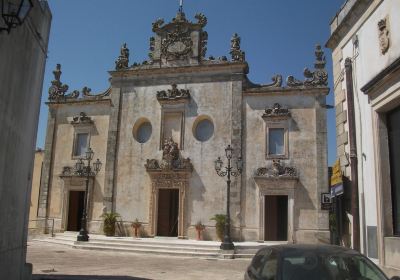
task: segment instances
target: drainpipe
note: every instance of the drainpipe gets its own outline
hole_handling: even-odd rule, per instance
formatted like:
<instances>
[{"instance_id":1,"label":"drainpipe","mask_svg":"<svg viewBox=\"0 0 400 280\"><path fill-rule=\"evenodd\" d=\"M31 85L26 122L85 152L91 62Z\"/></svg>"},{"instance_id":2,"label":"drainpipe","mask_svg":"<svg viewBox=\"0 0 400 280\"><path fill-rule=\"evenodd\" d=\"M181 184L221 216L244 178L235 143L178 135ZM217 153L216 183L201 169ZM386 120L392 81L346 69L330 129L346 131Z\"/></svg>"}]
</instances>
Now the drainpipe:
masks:
<instances>
[{"instance_id":1,"label":"drainpipe","mask_svg":"<svg viewBox=\"0 0 400 280\"><path fill-rule=\"evenodd\" d=\"M354 100L353 79L352 62L351 58L346 58L345 63L346 87L346 93L348 112L349 137L350 153L351 181L351 208L353 219L353 249L360 251L360 243L359 220L359 208L358 185L358 168L357 151L356 136L355 123Z\"/></svg>"}]
</instances>

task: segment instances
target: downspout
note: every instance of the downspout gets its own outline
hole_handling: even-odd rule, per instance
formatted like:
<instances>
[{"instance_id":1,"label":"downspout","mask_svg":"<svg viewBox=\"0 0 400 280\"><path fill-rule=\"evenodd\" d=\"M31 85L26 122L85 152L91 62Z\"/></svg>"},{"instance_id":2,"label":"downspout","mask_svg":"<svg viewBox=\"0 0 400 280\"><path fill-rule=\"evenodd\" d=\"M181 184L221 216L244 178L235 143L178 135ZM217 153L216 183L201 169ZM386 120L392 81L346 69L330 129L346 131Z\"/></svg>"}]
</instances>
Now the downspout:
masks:
<instances>
[{"instance_id":1,"label":"downspout","mask_svg":"<svg viewBox=\"0 0 400 280\"><path fill-rule=\"evenodd\" d=\"M358 166L357 151L356 136L355 123L354 100L353 79L352 62L351 58L346 58L345 63L346 87L346 95L348 111L349 138L350 152L351 181L351 210L353 218L353 249L360 251L360 243L359 220L359 208L358 185Z\"/></svg>"}]
</instances>

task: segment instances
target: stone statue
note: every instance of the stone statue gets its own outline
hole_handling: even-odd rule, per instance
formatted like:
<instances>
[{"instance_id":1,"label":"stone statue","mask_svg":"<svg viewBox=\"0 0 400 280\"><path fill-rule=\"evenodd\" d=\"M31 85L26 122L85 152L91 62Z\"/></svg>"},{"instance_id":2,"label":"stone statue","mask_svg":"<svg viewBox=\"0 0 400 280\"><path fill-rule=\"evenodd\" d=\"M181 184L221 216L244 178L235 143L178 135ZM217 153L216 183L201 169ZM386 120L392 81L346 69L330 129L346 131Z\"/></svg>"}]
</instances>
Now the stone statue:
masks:
<instances>
[{"instance_id":1,"label":"stone statue","mask_svg":"<svg viewBox=\"0 0 400 280\"><path fill-rule=\"evenodd\" d=\"M129 50L126 43L124 43L121 48L120 51L120 55L116 61L115 62L116 66L116 70L120 70L125 69L129 67Z\"/></svg>"}]
</instances>

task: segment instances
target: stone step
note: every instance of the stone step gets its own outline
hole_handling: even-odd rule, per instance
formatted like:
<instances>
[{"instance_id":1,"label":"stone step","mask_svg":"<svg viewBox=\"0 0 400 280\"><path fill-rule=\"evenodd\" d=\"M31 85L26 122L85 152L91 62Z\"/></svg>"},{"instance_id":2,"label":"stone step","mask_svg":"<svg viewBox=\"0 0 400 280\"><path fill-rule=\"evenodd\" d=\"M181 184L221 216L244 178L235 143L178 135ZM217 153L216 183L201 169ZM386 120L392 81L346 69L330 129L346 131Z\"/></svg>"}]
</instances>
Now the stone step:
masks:
<instances>
[{"instance_id":1,"label":"stone step","mask_svg":"<svg viewBox=\"0 0 400 280\"><path fill-rule=\"evenodd\" d=\"M93 247L97 247L101 248L105 246L115 248L129 249L128 248L156 250L164 250L185 251L194 252L215 253L219 253L220 250L218 246L212 247L206 247L206 248L198 246L177 246L177 244L171 246L168 244L151 244L147 243L137 244L130 244L126 242L125 243L109 242L102 242L94 241L90 240L89 242L75 242L74 245L79 246L84 246L88 245Z\"/></svg>"},{"instance_id":2,"label":"stone step","mask_svg":"<svg viewBox=\"0 0 400 280\"><path fill-rule=\"evenodd\" d=\"M272 244L257 242L235 242L235 251L229 253L219 250L220 242L210 241L182 240L184 239L158 237L152 238L116 237L108 237L101 235L90 234L89 242L76 242L77 232L65 232L63 233L57 233L55 237L49 237L33 240L68 246L75 248L89 250L111 251L126 252L144 254L151 254L186 257L213 258L242 258L251 259L260 248Z\"/></svg>"},{"instance_id":3,"label":"stone step","mask_svg":"<svg viewBox=\"0 0 400 280\"><path fill-rule=\"evenodd\" d=\"M89 243L84 245L76 244L72 246L74 248L88 250L100 250L104 251L127 252L132 253L149 254L164 255L184 257L190 257L213 258L218 258L220 254L219 251L215 252L206 252L184 251L180 251L164 249L165 250L159 249L143 249L132 247L126 248L117 248L113 246L109 246L105 245L101 246L93 246Z\"/></svg>"}]
</instances>

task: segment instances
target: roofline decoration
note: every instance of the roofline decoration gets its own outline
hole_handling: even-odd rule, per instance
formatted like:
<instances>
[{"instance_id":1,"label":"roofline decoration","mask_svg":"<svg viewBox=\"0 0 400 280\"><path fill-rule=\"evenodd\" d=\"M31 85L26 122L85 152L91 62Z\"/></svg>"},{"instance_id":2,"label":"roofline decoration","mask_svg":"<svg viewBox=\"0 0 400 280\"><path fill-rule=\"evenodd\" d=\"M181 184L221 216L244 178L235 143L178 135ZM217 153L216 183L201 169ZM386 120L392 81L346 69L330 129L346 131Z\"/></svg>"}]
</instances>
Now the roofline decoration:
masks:
<instances>
[{"instance_id":1,"label":"roofline decoration","mask_svg":"<svg viewBox=\"0 0 400 280\"><path fill-rule=\"evenodd\" d=\"M245 52L241 50L240 43L241 45L241 39L238 35L237 33L234 33L231 39L231 45L230 52L232 60L233 61L237 61L244 62L245 60Z\"/></svg>"},{"instance_id":2,"label":"roofline decoration","mask_svg":"<svg viewBox=\"0 0 400 280\"><path fill-rule=\"evenodd\" d=\"M126 43L124 43L121 47L119 56L115 62L115 70L121 70L129 68L129 54L130 52L128 48Z\"/></svg>"},{"instance_id":3,"label":"roofline decoration","mask_svg":"<svg viewBox=\"0 0 400 280\"><path fill-rule=\"evenodd\" d=\"M314 71L307 68L304 69L304 75L306 79L303 81L297 79L293 76L288 76L286 81L288 87L326 87L328 84L328 74L326 68L325 70L326 61L323 50L319 44L317 44L315 50L316 60L314 64Z\"/></svg>"},{"instance_id":4,"label":"roofline decoration","mask_svg":"<svg viewBox=\"0 0 400 280\"><path fill-rule=\"evenodd\" d=\"M56 64L56 68L53 72L55 79L51 81L51 85L48 91L49 95L48 97L49 103L67 102L68 101L76 100L76 101L92 99L101 99L110 95L111 91L111 87L105 91L101 93L97 94L91 94L91 89L85 86L82 90L82 94L77 90L72 91L71 93L67 93L69 87L67 84L63 84L60 79L62 73L61 68L61 64Z\"/></svg>"},{"instance_id":5,"label":"roofline decoration","mask_svg":"<svg viewBox=\"0 0 400 280\"><path fill-rule=\"evenodd\" d=\"M293 167L286 167L282 164L281 163L279 159L272 161L272 165L269 167L262 167L257 169L255 173L255 177L260 177L274 179L298 179L298 175L297 170Z\"/></svg>"}]
</instances>

